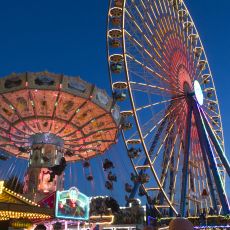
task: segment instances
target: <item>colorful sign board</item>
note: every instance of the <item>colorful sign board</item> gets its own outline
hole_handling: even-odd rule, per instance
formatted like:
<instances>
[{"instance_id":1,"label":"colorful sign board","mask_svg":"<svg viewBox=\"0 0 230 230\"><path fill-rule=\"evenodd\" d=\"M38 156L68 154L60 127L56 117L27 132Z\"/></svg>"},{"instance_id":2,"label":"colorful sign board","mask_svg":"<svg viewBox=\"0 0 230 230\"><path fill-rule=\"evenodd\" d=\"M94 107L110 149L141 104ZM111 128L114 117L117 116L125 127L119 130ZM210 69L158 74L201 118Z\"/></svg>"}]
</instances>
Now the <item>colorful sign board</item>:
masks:
<instances>
[{"instance_id":1,"label":"colorful sign board","mask_svg":"<svg viewBox=\"0 0 230 230\"><path fill-rule=\"evenodd\" d=\"M89 204L90 200L87 196L80 192L77 188L73 187L68 190L62 191L57 191L56 195L56 199L55 216L58 218L64 219L83 220L88 220L89 218Z\"/></svg>"}]
</instances>

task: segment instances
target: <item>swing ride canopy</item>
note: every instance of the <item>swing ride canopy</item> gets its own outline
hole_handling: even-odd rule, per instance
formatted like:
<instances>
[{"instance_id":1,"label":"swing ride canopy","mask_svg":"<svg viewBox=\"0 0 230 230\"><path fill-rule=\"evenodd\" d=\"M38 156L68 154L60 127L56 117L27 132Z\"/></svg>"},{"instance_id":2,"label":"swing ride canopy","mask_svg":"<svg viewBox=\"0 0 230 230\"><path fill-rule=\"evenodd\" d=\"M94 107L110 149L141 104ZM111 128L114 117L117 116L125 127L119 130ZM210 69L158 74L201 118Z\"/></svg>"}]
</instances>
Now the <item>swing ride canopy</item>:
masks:
<instances>
[{"instance_id":1,"label":"swing ride canopy","mask_svg":"<svg viewBox=\"0 0 230 230\"><path fill-rule=\"evenodd\" d=\"M30 147L34 144L53 144L62 147L67 161L76 161L91 158L98 154L104 153L116 140L119 124L120 116L119 109L114 103L112 99L102 90L84 81L78 77L73 77L45 72L27 73L14 74L0 79L0 149L6 152L21 158L29 158Z\"/></svg>"}]
</instances>

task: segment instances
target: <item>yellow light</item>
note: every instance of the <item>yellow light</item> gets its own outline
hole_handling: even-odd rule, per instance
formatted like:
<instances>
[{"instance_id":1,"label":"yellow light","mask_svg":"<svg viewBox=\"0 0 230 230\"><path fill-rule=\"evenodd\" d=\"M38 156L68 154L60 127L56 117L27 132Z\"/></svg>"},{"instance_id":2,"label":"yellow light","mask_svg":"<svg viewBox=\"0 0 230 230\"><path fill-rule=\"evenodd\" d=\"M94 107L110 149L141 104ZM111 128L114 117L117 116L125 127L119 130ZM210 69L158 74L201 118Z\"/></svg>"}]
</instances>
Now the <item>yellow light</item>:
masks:
<instances>
[{"instance_id":1,"label":"yellow light","mask_svg":"<svg viewBox=\"0 0 230 230\"><path fill-rule=\"evenodd\" d=\"M1 195L4 187L4 181L0 181L0 193Z\"/></svg>"}]
</instances>

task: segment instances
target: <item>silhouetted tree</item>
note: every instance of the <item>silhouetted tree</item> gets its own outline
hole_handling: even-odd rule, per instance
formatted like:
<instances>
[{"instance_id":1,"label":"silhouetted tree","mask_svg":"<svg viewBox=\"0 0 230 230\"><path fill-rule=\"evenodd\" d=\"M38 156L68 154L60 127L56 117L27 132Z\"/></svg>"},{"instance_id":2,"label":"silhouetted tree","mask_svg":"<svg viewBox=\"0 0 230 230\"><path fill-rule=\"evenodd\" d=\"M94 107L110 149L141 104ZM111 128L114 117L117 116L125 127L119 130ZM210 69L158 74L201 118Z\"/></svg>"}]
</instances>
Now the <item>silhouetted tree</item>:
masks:
<instances>
[{"instance_id":1,"label":"silhouetted tree","mask_svg":"<svg viewBox=\"0 0 230 230\"><path fill-rule=\"evenodd\" d=\"M47 228L42 224L40 224L36 226L35 230L46 230Z\"/></svg>"},{"instance_id":2,"label":"silhouetted tree","mask_svg":"<svg viewBox=\"0 0 230 230\"><path fill-rule=\"evenodd\" d=\"M53 229L56 230L61 230L62 228L62 223L58 222L57 221L54 225L53 223Z\"/></svg>"},{"instance_id":3,"label":"silhouetted tree","mask_svg":"<svg viewBox=\"0 0 230 230\"><path fill-rule=\"evenodd\" d=\"M110 197L109 196L106 200L106 205L109 209L110 207L113 214L115 213L118 213L120 209L120 207L118 203L114 198Z\"/></svg>"}]
</instances>

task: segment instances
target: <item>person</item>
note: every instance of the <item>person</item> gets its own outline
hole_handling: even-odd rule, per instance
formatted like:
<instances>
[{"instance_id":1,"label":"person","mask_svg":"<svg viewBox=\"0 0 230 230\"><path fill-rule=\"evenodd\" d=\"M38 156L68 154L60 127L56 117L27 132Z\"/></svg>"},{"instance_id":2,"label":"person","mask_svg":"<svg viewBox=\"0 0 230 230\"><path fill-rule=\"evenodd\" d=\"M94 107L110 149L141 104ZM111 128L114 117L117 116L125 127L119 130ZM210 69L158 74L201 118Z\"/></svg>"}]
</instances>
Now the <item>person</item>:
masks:
<instances>
[{"instance_id":1,"label":"person","mask_svg":"<svg viewBox=\"0 0 230 230\"><path fill-rule=\"evenodd\" d=\"M59 165L55 165L49 168L50 172L51 170L50 174L50 178L49 182L52 182L56 175L60 176L63 172L65 169L66 165L66 161L64 157L63 156L60 160L60 161Z\"/></svg>"},{"instance_id":2,"label":"person","mask_svg":"<svg viewBox=\"0 0 230 230\"><path fill-rule=\"evenodd\" d=\"M114 168L113 162L108 159L105 159L103 163L103 168L106 172L107 169Z\"/></svg>"},{"instance_id":3,"label":"person","mask_svg":"<svg viewBox=\"0 0 230 230\"><path fill-rule=\"evenodd\" d=\"M108 175L107 179L111 181L117 181L117 178L115 174L112 174L111 170L108 174Z\"/></svg>"},{"instance_id":4,"label":"person","mask_svg":"<svg viewBox=\"0 0 230 230\"><path fill-rule=\"evenodd\" d=\"M41 224L40 224L36 226L35 230L46 230L47 229L45 225Z\"/></svg>"},{"instance_id":5,"label":"person","mask_svg":"<svg viewBox=\"0 0 230 230\"><path fill-rule=\"evenodd\" d=\"M188 220L184 218L179 217L179 218L174 219L170 221L169 228L169 230L192 230L194 229L192 223Z\"/></svg>"}]
</instances>

